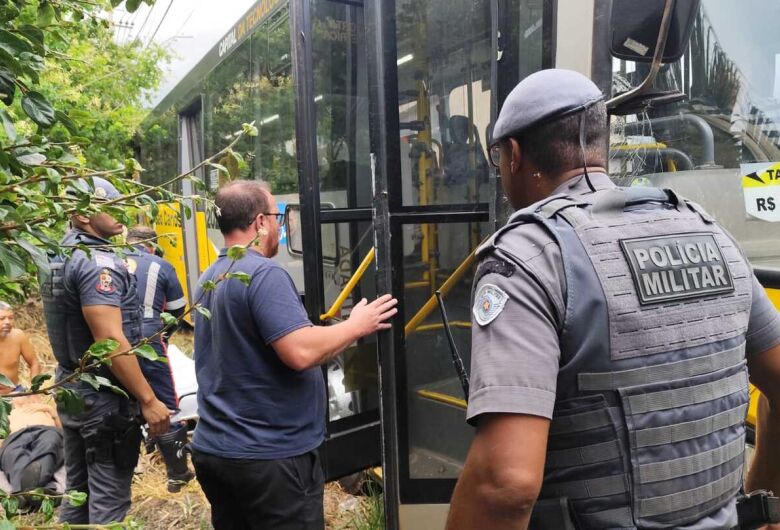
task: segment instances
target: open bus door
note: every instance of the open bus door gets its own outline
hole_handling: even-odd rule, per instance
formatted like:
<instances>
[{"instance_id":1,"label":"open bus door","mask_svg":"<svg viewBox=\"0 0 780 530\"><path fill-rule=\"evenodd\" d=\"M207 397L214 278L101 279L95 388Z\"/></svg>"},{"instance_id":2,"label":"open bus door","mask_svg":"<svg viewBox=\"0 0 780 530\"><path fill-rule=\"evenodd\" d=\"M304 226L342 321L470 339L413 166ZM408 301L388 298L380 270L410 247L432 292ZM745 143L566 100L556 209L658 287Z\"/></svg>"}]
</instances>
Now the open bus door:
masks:
<instances>
[{"instance_id":1,"label":"open bus door","mask_svg":"<svg viewBox=\"0 0 780 530\"><path fill-rule=\"evenodd\" d=\"M289 8L296 96L296 137L298 162L300 205L287 205L288 247L291 253L301 255L304 263L305 306L312 322L327 325L342 318L362 298L376 298L374 267L371 174L368 138L368 92L362 2L332 0L294 1ZM329 397L327 436L322 451L326 478L330 481L381 463L378 376L375 336L368 336L353 345L325 368Z\"/></svg>"},{"instance_id":2,"label":"open bus door","mask_svg":"<svg viewBox=\"0 0 780 530\"><path fill-rule=\"evenodd\" d=\"M416 2L390 0L366 3L366 32L368 36L371 136L378 292L392 292L399 300L399 311L390 332L380 334L379 345L383 440L383 466L386 528L412 529L443 528L451 493L463 465L474 431L465 421L465 395L457 376L435 295L438 290L444 299L455 344L468 368L470 361L470 298L476 248L505 218L505 203L496 175L486 160L491 128L499 104L520 79L551 64L553 2L469 0Z\"/></svg>"}]
</instances>

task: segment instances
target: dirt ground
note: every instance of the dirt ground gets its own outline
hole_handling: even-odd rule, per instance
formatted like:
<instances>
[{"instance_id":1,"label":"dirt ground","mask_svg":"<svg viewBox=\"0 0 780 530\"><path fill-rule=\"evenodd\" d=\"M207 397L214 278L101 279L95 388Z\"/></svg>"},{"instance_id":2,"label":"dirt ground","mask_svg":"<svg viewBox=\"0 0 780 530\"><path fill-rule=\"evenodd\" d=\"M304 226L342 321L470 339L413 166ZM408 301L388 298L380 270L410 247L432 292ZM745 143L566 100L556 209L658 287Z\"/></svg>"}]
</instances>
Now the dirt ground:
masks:
<instances>
[{"instance_id":1,"label":"dirt ground","mask_svg":"<svg viewBox=\"0 0 780 530\"><path fill-rule=\"evenodd\" d=\"M211 529L209 504L197 482L193 481L176 494L167 493L164 466L157 453L141 455L139 470L133 481L131 516L144 524L146 530L192 530ZM344 491L338 483L330 483L326 485L324 504L326 519L326 528L330 530L372 530L381 528L378 515L379 497L354 496ZM31 301L17 308L15 313L16 325L28 334L42 364L42 371L53 373L55 365L45 326L40 303ZM182 332L175 335L172 341L186 353L192 354L192 334ZM17 524L38 524L42 522L38 516L29 516L18 520ZM29 382L27 370L23 366L21 376L23 382Z\"/></svg>"}]
</instances>

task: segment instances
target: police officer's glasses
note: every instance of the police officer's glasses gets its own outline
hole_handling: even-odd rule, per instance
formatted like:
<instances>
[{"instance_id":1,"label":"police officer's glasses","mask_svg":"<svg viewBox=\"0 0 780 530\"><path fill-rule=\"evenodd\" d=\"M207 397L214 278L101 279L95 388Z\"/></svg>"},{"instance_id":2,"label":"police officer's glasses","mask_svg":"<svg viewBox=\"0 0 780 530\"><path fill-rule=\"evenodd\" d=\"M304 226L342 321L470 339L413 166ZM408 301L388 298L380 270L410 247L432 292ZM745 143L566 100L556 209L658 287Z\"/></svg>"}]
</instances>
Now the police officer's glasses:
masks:
<instances>
[{"instance_id":1,"label":"police officer's glasses","mask_svg":"<svg viewBox=\"0 0 780 530\"><path fill-rule=\"evenodd\" d=\"M491 165L496 168L500 168L501 152L501 147L500 143L496 143L491 145L489 149L489 157Z\"/></svg>"}]
</instances>

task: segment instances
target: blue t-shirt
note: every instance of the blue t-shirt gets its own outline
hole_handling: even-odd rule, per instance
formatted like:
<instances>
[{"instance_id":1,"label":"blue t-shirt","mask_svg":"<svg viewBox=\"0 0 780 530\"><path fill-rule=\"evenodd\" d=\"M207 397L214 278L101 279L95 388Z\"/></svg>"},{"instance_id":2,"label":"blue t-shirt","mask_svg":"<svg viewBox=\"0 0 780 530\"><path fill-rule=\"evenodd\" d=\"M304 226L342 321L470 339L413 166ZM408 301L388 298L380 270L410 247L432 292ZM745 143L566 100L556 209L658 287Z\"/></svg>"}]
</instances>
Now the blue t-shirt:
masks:
<instances>
[{"instance_id":1,"label":"blue t-shirt","mask_svg":"<svg viewBox=\"0 0 780 530\"><path fill-rule=\"evenodd\" d=\"M226 458L245 459L279 459L300 455L318 447L325 438L325 394L324 377L320 368L315 367L299 372L287 367L269 344L302 327L311 326L293 282L287 272L276 263L251 250L242 259L232 262L223 248L218 259L202 276L199 283L219 278L227 272L246 272L252 279L248 287L235 278L219 282L215 290L203 292L200 286L195 299L211 312L210 321L198 313L195 318L195 362L198 385L198 404L200 418L193 439L193 447L198 451Z\"/></svg>"},{"instance_id":2,"label":"blue t-shirt","mask_svg":"<svg viewBox=\"0 0 780 530\"><path fill-rule=\"evenodd\" d=\"M127 253L125 260L128 270L137 277L137 295L143 318L143 337L151 337L164 327L159 315L163 312L174 312L184 309L187 302L173 266L162 258L150 253L143 249L138 248L133 251ZM153 341L153 345L157 348L161 347L161 342L158 338Z\"/></svg>"}]
</instances>

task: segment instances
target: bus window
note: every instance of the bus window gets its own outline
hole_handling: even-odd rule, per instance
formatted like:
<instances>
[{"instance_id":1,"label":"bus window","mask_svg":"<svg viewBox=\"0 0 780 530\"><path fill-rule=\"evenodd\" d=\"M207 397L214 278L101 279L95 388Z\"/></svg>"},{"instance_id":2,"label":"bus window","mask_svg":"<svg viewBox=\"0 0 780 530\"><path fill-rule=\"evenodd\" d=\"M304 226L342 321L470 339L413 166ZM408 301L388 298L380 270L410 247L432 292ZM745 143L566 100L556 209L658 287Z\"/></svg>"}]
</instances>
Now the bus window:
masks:
<instances>
[{"instance_id":1,"label":"bus window","mask_svg":"<svg viewBox=\"0 0 780 530\"><path fill-rule=\"evenodd\" d=\"M250 56L251 40L247 39L225 60L209 73L204 84L203 115L205 152L211 154L218 152L230 142L233 133L240 128L242 123L254 120L252 90L250 72ZM252 138L244 137L233 149L245 160L251 152ZM249 173L245 163L235 166L221 159L219 162L233 173L233 177L248 177ZM207 184L209 189L216 190L221 181L218 170L210 169L207 173ZM228 178L223 174L222 179Z\"/></svg>"},{"instance_id":2,"label":"bus window","mask_svg":"<svg viewBox=\"0 0 780 530\"><path fill-rule=\"evenodd\" d=\"M289 26L289 13L286 7L270 17L252 36L252 94L254 118L259 133L254 142L254 149L250 155L252 171L252 177L268 182L273 193L279 197L290 194L283 202L297 202L298 184L297 162L295 147L295 118Z\"/></svg>"},{"instance_id":3,"label":"bus window","mask_svg":"<svg viewBox=\"0 0 780 530\"><path fill-rule=\"evenodd\" d=\"M490 117L490 69L491 27L489 2L456 1L458 2L432 2L397 2L397 50L400 133L401 137L402 193L404 205L470 204L488 201L489 167L486 156L486 132Z\"/></svg>"},{"instance_id":4,"label":"bus window","mask_svg":"<svg viewBox=\"0 0 780 530\"><path fill-rule=\"evenodd\" d=\"M371 205L371 178L369 156L370 150L369 139L367 75L362 17L363 9L340 1L326 0L314 0L312 4L314 101L316 108L316 130L321 201L334 204L336 208L367 207Z\"/></svg>"},{"instance_id":5,"label":"bus window","mask_svg":"<svg viewBox=\"0 0 780 530\"><path fill-rule=\"evenodd\" d=\"M139 162L145 170L143 174L143 182L150 185L159 185L174 177L178 172L177 159L176 155L178 143L178 117L175 109L171 108L162 113L147 127L140 133L139 142ZM173 191L179 191L180 186L176 187Z\"/></svg>"},{"instance_id":6,"label":"bus window","mask_svg":"<svg viewBox=\"0 0 780 530\"><path fill-rule=\"evenodd\" d=\"M651 109L642 114L611 118L610 174L621 185L653 185L672 188L680 194L701 204L737 238L754 265L769 264L780 265L780 254L776 242L780 234L780 226L757 218L761 204L754 201L763 197L767 217L773 217L762 191L743 186L743 175L780 162L780 41L772 27L780 15L780 1L748 0L736 3L725 0L702 0L688 50L678 62L664 65L655 83L657 89L680 91L685 98L676 103ZM613 93L621 92L641 82L648 70L649 65L613 60ZM771 189L764 188L770 197Z\"/></svg>"}]
</instances>

